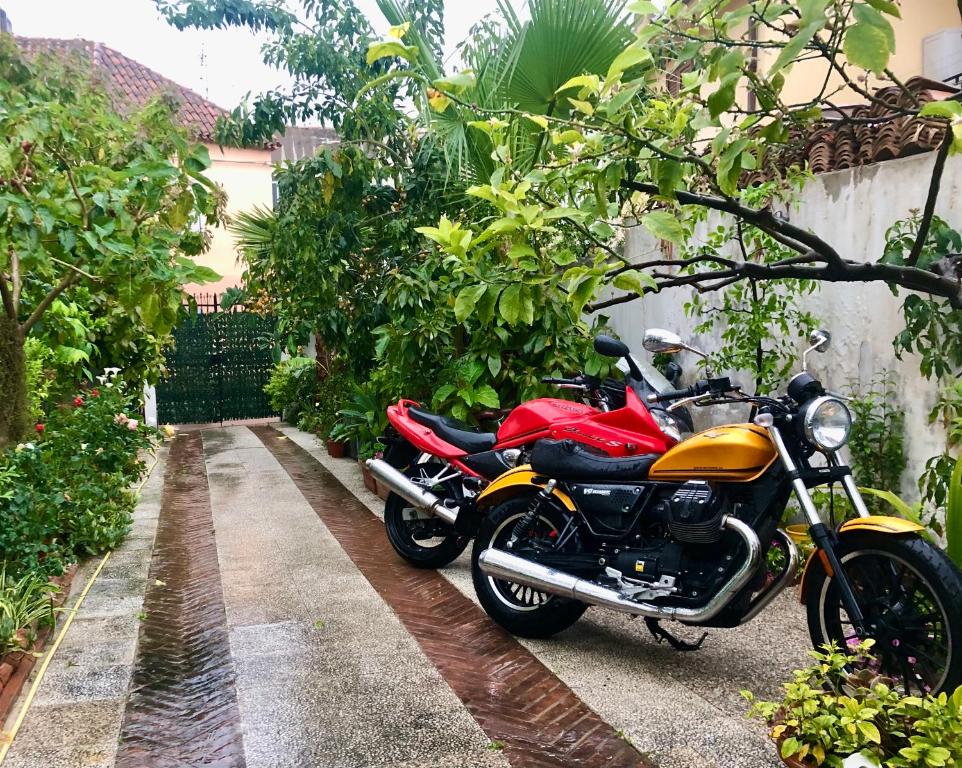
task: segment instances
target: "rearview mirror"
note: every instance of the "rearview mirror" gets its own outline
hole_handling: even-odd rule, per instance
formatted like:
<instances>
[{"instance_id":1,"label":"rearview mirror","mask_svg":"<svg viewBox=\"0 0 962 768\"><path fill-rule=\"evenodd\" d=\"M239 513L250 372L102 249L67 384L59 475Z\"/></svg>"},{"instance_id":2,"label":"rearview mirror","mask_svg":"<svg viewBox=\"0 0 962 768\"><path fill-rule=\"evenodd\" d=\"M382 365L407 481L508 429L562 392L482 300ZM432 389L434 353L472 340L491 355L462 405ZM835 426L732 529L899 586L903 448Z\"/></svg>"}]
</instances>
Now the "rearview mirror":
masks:
<instances>
[{"instance_id":1,"label":"rearview mirror","mask_svg":"<svg viewBox=\"0 0 962 768\"><path fill-rule=\"evenodd\" d=\"M594 350L599 354L607 357L622 358L630 356L630 349L625 343L610 336L602 334L597 336L594 340Z\"/></svg>"},{"instance_id":2,"label":"rearview mirror","mask_svg":"<svg viewBox=\"0 0 962 768\"><path fill-rule=\"evenodd\" d=\"M646 330L643 342L643 346L645 350L653 353L666 353L670 354L678 352L688 348L681 338L673 332L661 329L654 328Z\"/></svg>"},{"instance_id":3,"label":"rearview mirror","mask_svg":"<svg viewBox=\"0 0 962 768\"><path fill-rule=\"evenodd\" d=\"M827 330L819 329L815 329L810 336L809 340L813 351L824 352L829 348L831 340L831 335Z\"/></svg>"},{"instance_id":4,"label":"rearview mirror","mask_svg":"<svg viewBox=\"0 0 962 768\"><path fill-rule=\"evenodd\" d=\"M809 339L810 347L802 354L802 371L808 371L807 360L810 353L814 351L822 353L828 350L831 340L831 335L827 330L821 329L816 329L811 334Z\"/></svg>"}]
</instances>

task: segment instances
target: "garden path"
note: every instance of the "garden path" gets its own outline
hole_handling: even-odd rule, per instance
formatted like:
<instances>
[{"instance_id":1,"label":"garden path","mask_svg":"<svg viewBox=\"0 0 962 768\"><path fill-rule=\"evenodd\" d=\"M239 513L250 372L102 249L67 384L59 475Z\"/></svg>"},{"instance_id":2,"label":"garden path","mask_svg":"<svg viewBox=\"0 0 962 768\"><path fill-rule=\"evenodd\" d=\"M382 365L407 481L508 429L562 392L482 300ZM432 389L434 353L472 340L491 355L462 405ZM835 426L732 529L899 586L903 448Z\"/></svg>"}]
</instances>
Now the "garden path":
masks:
<instances>
[{"instance_id":1,"label":"garden path","mask_svg":"<svg viewBox=\"0 0 962 768\"><path fill-rule=\"evenodd\" d=\"M4 768L200 765L235 766L626 766L772 768L779 764L762 726L745 720L741 688L774 695L789 670L803 662L807 641L802 610L792 594L783 596L761 618L743 628L713 632L700 652L682 655L652 640L642 624L596 609L554 641L517 641L496 628L475 603L467 554L441 573L411 570L392 553L376 516L383 503L363 488L354 462L329 458L314 437L281 425L215 428L178 436L167 461L145 486L132 539L113 556L115 569L95 584L41 687ZM163 613L179 605L180 620Z\"/></svg>"}]
</instances>

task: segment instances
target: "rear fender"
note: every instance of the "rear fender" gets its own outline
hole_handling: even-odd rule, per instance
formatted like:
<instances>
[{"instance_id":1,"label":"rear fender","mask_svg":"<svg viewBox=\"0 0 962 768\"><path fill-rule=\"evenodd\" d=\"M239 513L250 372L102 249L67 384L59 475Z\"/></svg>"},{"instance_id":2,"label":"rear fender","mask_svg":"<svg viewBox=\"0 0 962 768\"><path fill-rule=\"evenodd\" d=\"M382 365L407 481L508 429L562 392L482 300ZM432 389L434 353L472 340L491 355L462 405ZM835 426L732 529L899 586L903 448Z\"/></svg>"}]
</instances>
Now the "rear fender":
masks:
<instances>
[{"instance_id":1,"label":"rear fender","mask_svg":"<svg viewBox=\"0 0 962 768\"><path fill-rule=\"evenodd\" d=\"M524 465L504 473L487 486L483 492L476 498L476 504L479 511L487 509L516 496L542 490L546 484L548 479L532 470L529 465ZM555 488L552 495L567 511L574 512L576 508L571 498L565 493Z\"/></svg>"},{"instance_id":2,"label":"rear fender","mask_svg":"<svg viewBox=\"0 0 962 768\"><path fill-rule=\"evenodd\" d=\"M869 516L859 517L845 521L838 529L839 540L843 541L854 533L869 531L886 535L901 536L917 534L925 529L921 525L905 519L891 516ZM814 561L818 559L823 569L829 571L830 567L826 559L818 557L819 551L815 550L808 557L801 580L800 594L800 602L804 604L807 598L808 588L815 570Z\"/></svg>"}]
</instances>

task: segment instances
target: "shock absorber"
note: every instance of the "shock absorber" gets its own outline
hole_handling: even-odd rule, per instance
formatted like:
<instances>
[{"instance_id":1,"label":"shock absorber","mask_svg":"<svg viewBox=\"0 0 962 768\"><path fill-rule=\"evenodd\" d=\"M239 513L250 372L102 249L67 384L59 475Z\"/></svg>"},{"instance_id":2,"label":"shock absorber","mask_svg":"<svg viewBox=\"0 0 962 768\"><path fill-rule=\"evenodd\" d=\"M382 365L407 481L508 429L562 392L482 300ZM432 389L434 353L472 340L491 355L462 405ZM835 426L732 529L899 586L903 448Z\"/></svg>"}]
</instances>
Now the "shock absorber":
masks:
<instances>
[{"instance_id":1,"label":"shock absorber","mask_svg":"<svg viewBox=\"0 0 962 768\"><path fill-rule=\"evenodd\" d=\"M517 541L526 537L536 521L543 504L547 503L550 498L557 483L551 478L532 500L526 512L517 522L505 547L511 550Z\"/></svg>"}]
</instances>

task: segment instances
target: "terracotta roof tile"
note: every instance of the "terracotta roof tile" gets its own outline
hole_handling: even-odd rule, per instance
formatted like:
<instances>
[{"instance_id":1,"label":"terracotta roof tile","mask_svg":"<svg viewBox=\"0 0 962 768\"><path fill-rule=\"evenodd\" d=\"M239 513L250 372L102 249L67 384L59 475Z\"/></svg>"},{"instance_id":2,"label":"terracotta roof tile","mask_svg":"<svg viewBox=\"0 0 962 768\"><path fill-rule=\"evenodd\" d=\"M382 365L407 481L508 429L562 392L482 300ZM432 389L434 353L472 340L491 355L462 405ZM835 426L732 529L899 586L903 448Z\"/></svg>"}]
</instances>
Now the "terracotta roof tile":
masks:
<instances>
[{"instance_id":1,"label":"terracotta roof tile","mask_svg":"<svg viewBox=\"0 0 962 768\"><path fill-rule=\"evenodd\" d=\"M856 167L931 151L937 148L944 132L944 123L928 118L898 116L895 108L914 106L899 86L889 86L875 91L875 102L870 105L862 104L843 108L833 113L825 113L822 121L816 124L807 136L792 136L782 150L763 168L743 175L741 185L748 186L768 180L776 171L793 165L806 166L815 174ZM947 84L916 76L904 83L920 106L933 101L961 98L959 90ZM846 118L857 118L858 122L846 122Z\"/></svg>"},{"instance_id":2,"label":"terracotta roof tile","mask_svg":"<svg viewBox=\"0 0 962 768\"><path fill-rule=\"evenodd\" d=\"M121 53L100 43L79 39L26 38L17 36L16 41L27 54L50 53L61 55L77 55L89 61L97 71L105 75L105 85L112 90L117 108L122 110L124 106L141 107L158 94L165 93L173 97L179 105L178 120L182 126L192 131L196 139L206 142L216 142L216 123L218 118L227 116L228 112L191 90L180 85Z\"/></svg>"}]
</instances>

